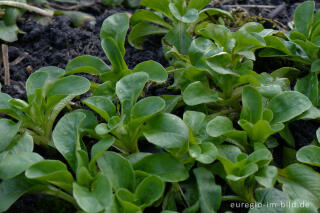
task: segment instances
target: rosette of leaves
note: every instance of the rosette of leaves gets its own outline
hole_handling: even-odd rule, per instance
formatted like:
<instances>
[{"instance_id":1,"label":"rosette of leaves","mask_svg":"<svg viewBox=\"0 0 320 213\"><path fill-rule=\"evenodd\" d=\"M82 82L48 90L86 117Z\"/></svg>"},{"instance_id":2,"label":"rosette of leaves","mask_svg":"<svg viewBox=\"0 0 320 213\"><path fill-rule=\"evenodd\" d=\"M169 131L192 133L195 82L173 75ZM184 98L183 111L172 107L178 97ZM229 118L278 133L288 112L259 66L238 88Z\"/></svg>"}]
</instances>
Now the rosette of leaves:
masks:
<instances>
[{"instance_id":1,"label":"rosette of leaves","mask_svg":"<svg viewBox=\"0 0 320 213\"><path fill-rule=\"evenodd\" d=\"M168 76L167 72L162 65L154 61L146 61L139 64L132 70L128 69L127 65L124 59L125 51L125 42L126 36L129 26L129 18L127 14L123 13L118 13L109 17L104 21L100 31L101 45L109 60L112 66L112 69L104 62L99 58L87 55L77 57L67 64L65 76L77 73L87 73L99 76L100 80L104 83L101 84L91 83L94 91L94 95L105 95L111 97L115 95L114 87L118 80L129 74L137 72L146 72L149 76L149 80L159 83L165 82Z\"/></svg>"},{"instance_id":2,"label":"rosette of leaves","mask_svg":"<svg viewBox=\"0 0 320 213\"><path fill-rule=\"evenodd\" d=\"M185 58L185 66L183 67L170 70L174 75L175 80L173 88L182 90L183 99L186 104L192 106L203 104L213 104L220 109L226 106L232 106L239 111L239 101L241 97L241 90L245 85L260 86L262 85L263 78L253 71L253 60L255 60L255 50L264 47L265 43L263 37L267 32L259 23L248 23L243 26L236 32L232 32L224 26L210 23L199 25L197 32L204 37L200 37L192 41L189 51L188 58Z\"/></svg>"},{"instance_id":3,"label":"rosette of leaves","mask_svg":"<svg viewBox=\"0 0 320 213\"><path fill-rule=\"evenodd\" d=\"M193 0L189 1L181 0L165 0L161 1L153 0L142 0L141 5L147 8L136 11L131 18L132 29L129 35L129 43L133 46L139 49L142 49L142 43L148 36L155 35L165 35L164 42L164 51L167 55L171 52L177 52L183 55L187 55L188 49L192 41L192 36L194 32L194 29L199 23L214 19L214 20L223 22L222 16L232 19L232 16L227 12L219 9L209 8L203 9L211 0Z\"/></svg>"},{"instance_id":4,"label":"rosette of leaves","mask_svg":"<svg viewBox=\"0 0 320 213\"><path fill-rule=\"evenodd\" d=\"M9 116L17 120L21 123L20 130L23 132L28 132L34 139L35 144L47 145L51 140L52 129L57 117L62 110L76 97L87 92L90 87L90 82L85 78L78 76L70 76L59 78L59 76L64 74L65 70L55 67L43 67L30 75L26 83L27 102L23 100L13 98L4 93L0 93L0 112Z\"/></svg>"},{"instance_id":5,"label":"rosette of leaves","mask_svg":"<svg viewBox=\"0 0 320 213\"><path fill-rule=\"evenodd\" d=\"M97 134L103 138L111 135L115 136L116 142L113 144L124 153L133 153L138 151L138 144L139 138L145 136L148 141L163 148L174 149L178 149L183 147L187 144L188 134L188 129L182 120L176 116L165 112L166 104L165 100L160 97L146 97L138 101L145 85L149 79L149 75L144 72L135 72L124 77L117 82L115 90L117 96L115 104L105 96L93 96L83 101L86 105L98 113L103 118L106 123L99 124L95 129Z\"/></svg>"},{"instance_id":6,"label":"rosette of leaves","mask_svg":"<svg viewBox=\"0 0 320 213\"><path fill-rule=\"evenodd\" d=\"M212 137L224 137L226 141L230 142L239 146L242 150L247 152L257 145L265 143L269 137L278 132L282 133L281 134L290 146L294 147L294 141L288 140L289 131L286 127L287 123L295 119L299 119L299 116L308 111L312 106L311 101L304 95L295 91L283 91L269 99L265 100L258 90L252 87L248 86L243 89L242 98L242 108L238 125L244 130L238 130L233 127L233 123L227 116L217 116L208 123L207 127L207 133Z\"/></svg>"},{"instance_id":7,"label":"rosette of leaves","mask_svg":"<svg viewBox=\"0 0 320 213\"><path fill-rule=\"evenodd\" d=\"M81 212L110 212L117 213L129 211L140 212L147 207L151 206L164 195L165 183L182 181L188 178L188 171L180 161L167 153L160 153L156 154L144 153L142 157L129 160L116 152L107 151L115 142L115 137L104 138L92 146L89 154L82 139L89 129L93 128L97 122L92 112L84 110L77 110L67 114L60 119L53 132L53 143L56 148L66 160L68 166L61 161L55 160L45 160L40 156L31 152L30 148L25 148L30 151L28 155L22 154L23 150L19 144L20 148L20 155L1 161L0 166L0 173L3 181L0 185L0 196L1 194L0 209L1 212L5 211L21 196L26 193L39 193L52 195L65 200L73 204ZM2 119L0 123L15 125L12 121L2 122ZM14 135L13 130L10 136ZM32 142L28 145L33 146Z\"/></svg>"},{"instance_id":8,"label":"rosette of leaves","mask_svg":"<svg viewBox=\"0 0 320 213\"><path fill-rule=\"evenodd\" d=\"M263 50L258 54L263 57L285 57L294 61L302 63L306 65L312 65L313 69L312 68L311 72L318 72L320 69L318 58L319 60L320 38L320 11L315 11L315 1L306 1L297 7L294 13L294 28L286 34L280 34L281 36L265 36L266 45L266 49Z\"/></svg>"}]
</instances>

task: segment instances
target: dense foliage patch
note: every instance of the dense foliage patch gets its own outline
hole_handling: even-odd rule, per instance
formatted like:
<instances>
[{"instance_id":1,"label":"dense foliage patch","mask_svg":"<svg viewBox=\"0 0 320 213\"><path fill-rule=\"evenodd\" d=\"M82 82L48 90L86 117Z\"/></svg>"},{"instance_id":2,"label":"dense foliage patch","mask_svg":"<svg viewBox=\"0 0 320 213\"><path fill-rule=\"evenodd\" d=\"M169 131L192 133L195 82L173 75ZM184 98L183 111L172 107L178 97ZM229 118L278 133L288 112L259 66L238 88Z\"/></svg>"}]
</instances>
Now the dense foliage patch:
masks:
<instances>
[{"instance_id":1,"label":"dense foliage patch","mask_svg":"<svg viewBox=\"0 0 320 213\"><path fill-rule=\"evenodd\" d=\"M70 202L79 212L102 213L138 213L147 209L164 213L175 213L218 212L226 202L260 203L248 212L317 212L320 207L320 127L317 133L317 137L308 145L298 149L289 127L291 122L299 120L320 120L318 75L320 71L320 11L314 12L316 4L312 1L303 2L295 11L292 31L286 33L264 28L261 24L250 22L233 31L224 22L233 18L228 12L212 8L205 8L210 1L204 0L142 0L141 4L145 9L137 10L130 19L126 13L115 14L105 19L100 32L101 44L111 66L97 57L86 55L77 57L67 64L65 70L55 67L44 67L31 74L26 83L27 101L16 99L0 92L0 112L8 117L0 119L0 212L5 212L18 198L27 193L40 193L55 196ZM128 36L130 44L140 49L145 37L156 34L165 34L162 40L164 53L171 65L166 68L154 61L145 61L129 69L124 59L125 51L125 41L130 24L132 28ZM295 62L295 67L283 67L270 73L260 73L253 68L257 56L262 57L273 57L289 59ZM170 89L178 91L176 95L146 96L147 87L151 84L163 85L173 72L174 82ZM34 151L34 144L38 146L49 146L57 150L63 158L47 159ZM84 73L99 76L100 83L89 81L78 73ZM152 147L152 151L143 151L146 143ZM274 159L280 149L282 159ZM280 205L289 202L297 207ZM270 208L269 203L279 204Z\"/></svg>"}]
</instances>

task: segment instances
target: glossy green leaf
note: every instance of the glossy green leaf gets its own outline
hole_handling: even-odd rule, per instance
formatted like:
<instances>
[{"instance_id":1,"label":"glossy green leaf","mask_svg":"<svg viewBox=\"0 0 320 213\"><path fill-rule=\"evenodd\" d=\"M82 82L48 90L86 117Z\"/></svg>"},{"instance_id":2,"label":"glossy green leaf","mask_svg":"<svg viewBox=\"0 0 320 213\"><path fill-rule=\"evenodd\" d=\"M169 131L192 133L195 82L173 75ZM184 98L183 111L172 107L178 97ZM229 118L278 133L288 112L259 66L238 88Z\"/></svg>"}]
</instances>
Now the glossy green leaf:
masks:
<instances>
[{"instance_id":1,"label":"glossy green leaf","mask_svg":"<svg viewBox=\"0 0 320 213\"><path fill-rule=\"evenodd\" d=\"M135 12L130 19L131 25L133 26L143 21L150 22L164 27L170 29L172 28L171 24L170 24L163 19L160 15L152 11L143 9L140 9Z\"/></svg>"},{"instance_id":2,"label":"glossy green leaf","mask_svg":"<svg viewBox=\"0 0 320 213\"><path fill-rule=\"evenodd\" d=\"M178 117L172 114L162 113L151 119L147 121L146 126L143 133L146 138L149 142L154 144L163 148L179 148L184 147L188 140L189 132L188 128L182 120Z\"/></svg>"},{"instance_id":3,"label":"glossy green leaf","mask_svg":"<svg viewBox=\"0 0 320 213\"><path fill-rule=\"evenodd\" d=\"M310 72L317 73L319 73L320 71L320 59L316 60L312 63Z\"/></svg>"},{"instance_id":4,"label":"glossy green leaf","mask_svg":"<svg viewBox=\"0 0 320 213\"><path fill-rule=\"evenodd\" d=\"M194 175L195 175L198 187L199 195L200 206L201 212L203 212L210 213L217 212L220 207L222 199L222 193L221 186L215 184L215 180L213 175L209 171L204 168L200 167L193 170Z\"/></svg>"},{"instance_id":5,"label":"glossy green leaf","mask_svg":"<svg viewBox=\"0 0 320 213\"><path fill-rule=\"evenodd\" d=\"M98 174L94 184L93 185L91 189L78 185L80 184L74 183L73 186L73 195L77 202L77 203L84 211L89 212L99 212L111 205L112 201L112 189L111 185L106 177L105 178L102 174Z\"/></svg>"},{"instance_id":6,"label":"glossy green leaf","mask_svg":"<svg viewBox=\"0 0 320 213\"><path fill-rule=\"evenodd\" d=\"M300 32L307 36L308 36L308 29L311 24L312 20L313 22L313 17L315 5L316 4L312 1L306 1L297 7L294 14L294 21L296 29Z\"/></svg>"},{"instance_id":7,"label":"glossy green leaf","mask_svg":"<svg viewBox=\"0 0 320 213\"><path fill-rule=\"evenodd\" d=\"M74 180L72 175L68 170L66 165L60 161L54 160L44 160L38 162L34 164L26 170L25 174L27 178L35 180L44 181L60 187L69 192L72 192L72 184Z\"/></svg>"},{"instance_id":8,"label":"glossy green leaf","mask_svg":"<svg viewBox=\"0 0 320 213\"><path fill-rule=\"evenodd\" d=\"M296 153L297 160L303 163L310 164L308 165L316 166L320 167L320 147L313 145L307 145L309 146L305 146L298 150L297 155Z\"/></svg>"},{"instance_id":9,"label":"glossy green leaf","mask_svg":"<svg viewBox=\"0 0 320 213\"><path fill-rule=\"evenodd\" d=\"M99 114L105 121L109 121L109 118L115 115L116 113L116 108L112 102L112 101L105 97L101 96L91 96L83 101L86 105Z\"/></svg>"},{"instance_id":10,"label":"glossy green leaf","mask_svg":"<svg viewBox=\"0 0 320 213\"><path fill-rule=\"evenodd\" d=\"M164 181L169 182L177 182L182 181L187 179L189 175L187 170L181 162L167 153L158 153L146 156L139 161L134 165L134 169L144 171L148 173L153 175L158 176Z\"/></svg>"},{"instance_id":11,"label":"glossy green leaf","mask_svg":"<svg viewBox=\"0 0 320 213\"><path fill-rule=\"evenodd\" d=\"M19 129L21 124L20 123L16 123L8 119L0 119L0 132L6 134L1 134L0 143L0 152L5 150L9 144L10 144L14 137L17 133Z\"/></svg>"},{"instance_id":12,"label":"glossy green leaf","mask_svg":"<svg viewBox=\"0 0 320 213\"><path fill-rule=\"evenodd\" d=\"M154 10L159 12L165 15L170 18L171 16L171 14L169 8L169 2L171 1L167 0L160 1L154 0L142 0L140 4L142 4L141 5Z\"/></svg>"},{"instance_id":13,"label":"glossy green leaf","mask_svg":"<svg viewBox=\"0 0 320 213\"><path fill-rule=\"evenodd\" d=\"M277 168L274 166L267 166L263 168L255 175L255 177L256 181L261 185L267 188L272 188L274 185L276 181L277 177Z\"/></svg>"},{"instance_id":14,"label":"glossy green leaf","mask_svg":"<svg viewBox=\"0 0 320 213\"><path fill-rule=\"evenodd\" d=\"M43 159L39 154L31 152L22 152L20 153L12 154L7 157L2 161L0 163L0 179L7 180L16 176L22 173L23 172L32 165L37 162L42 160Z\"/></svg>"},{"instance_id":15,"label":"glossy green leaf","mask_svg":"<svg viewBox=\"0 0 320 213\"><path fill-rule=\"evenodd\" d=\"M205 120L206 116L204 113L195 111L185 111L183 115L183 120L185 123L190 129L193 133L194 134L196 134L203 130L203 128L205 124Z\"/></svg>"},{"instance_id":16,"label":"glossy green leaf","mask_svg":"<svg viewBox=\"0 0 320 213\"><path fill-rule=\"evenodd\" d=\"M204 103L209 103L216 102L218 99L218 93L213 90L207 87L200 82L198 81L188 85L183 92L183 99L185 102L187 104L192 106L197 105Z\"/></svg>"},{"instance_id":17,"label":"glossy green leaf","mask_svg":"<svg viewBox=\"0 0 320 213\"><path fill-rule=\"evenodd\" d=\"M290 120L301 114L309 109L312 105L311 101L304 95L298 92L291 91L287 91L280 94L271 99L267 107L268 108L272 111L274 116L272 122L273 123L285 122Z\"/></svg>"},{"instance_id":18,"label":"glossy green leaf","mask_svg":"<svg viewBox=\"0 0 320 213\"><path fill-rule=\"evenodd\" d=\"M34 182L27 179L24 175L20 175L11 179L2 181L0 184L0 195L1 199L0 200L0 212L4 212L8 210L11 205L17 200L19 199L19 197L28 192L35 186Z\"/></svg>"},{"instance_id":19,"label":"glossy green leaf","mask_svg":"<svg viewBox=\"0 0 320 213\"><path fill-rule=\"evenodd\" d=\"M316 207L320 207L320 174L314 170L310 167L300 164L294 163L296 164L292 164L284 169L279 171L278 181L283 184L282 187L283 191L288 193L291 199L298 199L307 200L313 203Z\"/></svg>"},{"instance_id":20,"label":"glossy green leaf","mask_svg":"<svg viewBox=\"0 0 320 213\"><path fill-rule=\"evenodd\" d=\"M305 95L309 98L313 105L317 107L319 102L319 86L318 75L315 73L310 73L306 76L298 79L296 84L295 86L295 90Z\"/></svg>"},{"instance_id":21,"label":"glossy green leaf","mask_svg":"<svg viewBox=\"0 0 320 213\"><path fill-rule=\"evenodd\" d=\"M141 100L134 105L132 109L132 118L135 119L140 119L144 120L149 118L154 115L162 111L165 107L165 102L162 98L158 97L156 97L150 96L152 97L148 97Z\"/></svg>"},{"instance_id":22,"label":"glossy green leaf","mask_svg":"<svg viewBox=\"0 0 320 213\"><path fill-rule=\"evenodd\" d=\"M165 184L159 177L153 176L149 176L144 179L137 187L136 191L135 192L135 196L137 200L137 203L142 209L151 205L161 197L164 192L165 188Z\"/></svg>"},{"instance_id":23,"label":"glossy green leaf","mask_svg":"<svg viewBox=\"0 0 320 213\"><path fill-rule=\"evenodd\" d=\"M167 80L168 76L166 69L159 63L151 60L149 61L147 61L140 63L134 67L133 72L146 72L149 76L149 80L161 83L165 82Z\"/></svg>"},{"instance_id":24,"label":"glossy green leaf","mask_svg":"<svg viewBox=\"0 0 320 213\"><path fill-rule=\"evenodd\" d=\"M199 15L197 9L191 8L186 8L184 4L184 0L178 0L174 2L176 3L170 3L169 6L170 11L176 19L177 19L182 22L187 23L191 23L196 21Z\"/></svg>"},{"instance_id":25,"label":"glossy green leaf","mask_svg":"<svg viewBox=\"0 0 320 213\"><path fill-rule=\"evenodd\" d=\"M130 118L131 110L141 93L145 85L148 80L148 74L147 74L143 72L138 72L126 76L121 79L121 80L117 82L116 87L116 93L121 103L121 107L122 113L126 115L127 116L126 120Z\"/></svg>"},{"instance_id":26,"label":"glossy green leaf","mask_svg":"<svg viewBox=\"0 0 320 213\"><path fill-rule=\"evenodd\" d=\"M190 8L193 8L199 10L203 9L206 6L212 1L208 0L190 0L188 4L189 9Z\"/></svg>"},{"instance_id":27,"label":"glossy green leaf","mask_svg":"<svg viewBox=\"0 0 320 213\"><path fill-rule=\"evenodd\" d=\"M66 66L66 74L68 75L78 73L87 73L96 75L100 75L108 71L111 71L108 65L105 64L101 59L94 56L88 55L82 55L84 56L79 56L70 61Z\"/></svg>"},{"instance_id":28,"label":"glossy green leaf","mask_svg":"<svg viewBox=\"0 0 320 213\"><path fill-rule=\"evenodd\" d=\"M255 123L262 118L262 113L263 108L262 104L262 97L261 95L255 88L251 87L248 86L243 89L242 98L242 104L241 119L244 119L254 124Z\"/></svg>"},{"instance_id":29,"label":"glossy green leaf","mask_svg":"<svg viewBox=\"0 0 320 213\"><path fill-rule=\"evenodd\" d=\"M125 188L131 191L133 191L135 186L135 178L132 166L131 165L128 160L121 156L121 155L114 152L110 152L108 151L103 154L97 161L99 167L102 172L110 181L114 189Z\"/></svg>"},{"instance_id":30,"label":"glossy green leaf","mask_svg":"<svg viewBox=\"0 0 320 213\"><path fill-rule=\"evenodd\" d=\"M67 114L62 117L57 124L53 132L52 136L54 144L56 148L64 157L68 162L71 168L74 170L76 169L76 153L75 155L76 150L77 150L81 149L80 144L80 127L81 125L84 121L86 117L84 113L80 112L73 112L68 114Z\"/></svg>"},{"instance_id":31,"label":"glossy green leaf","mask_svg":"<svg viewBox=\"0 0 320 213\"><path fill-rule=\"evenodd\" d=\"M129 26L129 18L127 14L125 13L117 13L110 16L106 19L104 21L101 27L100 36L101 40L105 39L110 38L115 42L117 47L120 51L122 56L124 56L125 52L125 48L124 46L127 33Z\"/></svg>"},{"instance_id":32,"label":"glossy green leaf","mask_svg":"<svg viewBox=\"0 0 320 213\"><path fill-rule=\"evenodd\" d=\"M217 117L211 120L208 124L206 128L208 134L213 137L218 137L233 130L233 124L231 120L229 118L221 116L217 116Z\"/></svg>"},{"instance_id":33,"label":"glossy green leaf","mask_svg":"<svg viewBox=\"0 0 320 213\"><path fill-rule=\"evenodd\" d=\"M53 86L52 86L48 92L48 96L61 95L80 95L86 92L90 89L90 82L86 78L78 76L68 76L56 81Z\"/></svg>"},{"instance_id":34,"label":"glossy green leaf","mask_svg":"<svg viewBox=\"0 0 320 213\"><path fill-rule=\"evenodd\" d=\"M186 55L188 54L188 50L192 41L192 37L191 36L187 31L186 27L183 23L179 22L180 23L175 23L177 24L173 26L173 29L168 32L167 33L165 37L166 42L170 45L174 47L178 50L178 52L184 55Z\"/></svg>"},{"instance_id":35,"label":"glossy green leaf","mask_svg":"<svg viewBox=\"0 0 320 213\"><path fill-rule=\"evenodd\" d=\"M197 145L191 145L189 149L189 152L190 156L194 158L198 161L204 164L209 164L213 162L218 154L218 150L214 144L209 142L204 142L204 143Z\"/></svg>"},{"instance_id":36,"label":"glossy green leaf","mask_svg":"<svg viewBox=\"0 0 320 213\"><path fill-rule=\"evenodd\" d=\"M17 34L19 33L19 29L17 25L15 24L11 25L7 25L2 21L0 21L0 39L6 42L13 42L18 40L18 38Z\"/></svg>"},{"instance_id":37,"label":"glossy green leaf","mask_svg":"<svg viewBox=\"0 0 320 213\"><path fill-rule=\"evenodd\" d=\"M168 33L168 29L162 27L156 26L150 23L145 22L141 22L133 26L128 37L128 42L129 40L130 45L138 49L142 49L142 44L145 39L149 36L154 35L160 35Z\"/></svg>"}]
</instances>

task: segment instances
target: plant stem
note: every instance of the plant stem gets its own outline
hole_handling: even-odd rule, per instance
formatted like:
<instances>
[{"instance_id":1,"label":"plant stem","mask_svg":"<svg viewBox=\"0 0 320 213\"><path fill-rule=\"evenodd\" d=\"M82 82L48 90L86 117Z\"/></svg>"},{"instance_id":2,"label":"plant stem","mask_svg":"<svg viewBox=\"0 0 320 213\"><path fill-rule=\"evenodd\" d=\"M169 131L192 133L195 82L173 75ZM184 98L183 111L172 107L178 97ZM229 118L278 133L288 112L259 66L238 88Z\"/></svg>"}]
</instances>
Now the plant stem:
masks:
<instances>
[{"instance_id":1,"label":"plant stem","mask_svg":"<svg viewBox=\"0 0 320 213\"><path fill-rule=\"evenodd\" d=\"M2 44L2 55L4 67L4 72L5 70L4 77L5 75L4 84L6 85L10 85L10 70L9 61L8 50L8 46L6 44ZM1 1L0 4L1 6Z\"/></svg>"},{"instance_id":2,"label":"plant stem","mask_svg":"<svg viewBox=\"0 0 320 213\"><path fill-rule=\"evenodd\" d=\"M54 15L54 11L50 10L46 10L33 6L29 5L25 3L10 1L0 1L0 6L9 6L24 9L29 10L27 11L32 12L40 14L40 15L52 17Z\"/></svg>"}]
</instances>

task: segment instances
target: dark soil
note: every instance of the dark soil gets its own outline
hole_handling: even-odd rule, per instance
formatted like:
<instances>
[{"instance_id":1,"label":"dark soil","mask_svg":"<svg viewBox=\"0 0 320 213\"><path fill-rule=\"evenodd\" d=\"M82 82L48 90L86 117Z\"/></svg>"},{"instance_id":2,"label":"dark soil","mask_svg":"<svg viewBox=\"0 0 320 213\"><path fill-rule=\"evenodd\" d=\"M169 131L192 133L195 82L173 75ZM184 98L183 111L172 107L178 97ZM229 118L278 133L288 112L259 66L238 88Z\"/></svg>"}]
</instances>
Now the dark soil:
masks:
<instances>
[{"instance_id":1,"label":"dark soil","mask_svg":"<svg viewBox=\"0 0 320 213\"><path fill-rule=\"evenodd\" d=\"M63 16L55 17L49 25L41 25L29 17L30 13L24 16L24 21L19 24L20 29L26 33L19 36L19 41L9 45L9 52L11 80L11 86L3 86L3 67L0 71L0 81L2 85L2 92L7 93L16 98L26 99L25 88L25 82L30 73L44 66L56 66L62 68L72 59L78 56L87 54L99 57L109 63L100 45L99 35L101 24L105 18L115 13L129 11L124 9L108 9L99 4L81 10L95 16L97 21L95 26L88 26L81 28L74 27L68 17ZM274 19L279 23L278 26L287 25L292 18L294 9L301 0L245 0L223 1L216 0L212 2L217 7L227 10L233 9L247 12L251 16L260 16L270 18L270 13L274 15ZM31 212L48 213L53 213L76 212L71 204L51 196L39 195L24 195L6 212L11 213L27 213ZM157 61L166 67L168 64L163 55L161 47L161 37L148 38L144 45L144 50L137 50L126 43L126 53L125 60L130 68L143 61L149 60L153 60ZM315 137L315 132L320 123L307 121L299 121L291 123L290 128L296 140L297 149L310 143ZM270 72L291 62L286 62L280 61L276 63L267 59L258 62L255 68L256 72ZM172 84L172 77L165 85L149 85L146 96L164 94L176 94L167 89L168 85ZM244 8L240 6L232 7L226 5L281 5L282 3L286 4L284 8L277 13L273 13L276 8ZM11 64L15 59L22 57L25 53L29 54L19 64ZM153 149L153 147L144 146L145 150ZM240 209L236 212L246 212L246 209ZM44 150L39 151L46 155ZM47 152L48 158L52 158ZM229 206L230 203L223 204Z\"/></svg>"}]
</instances>

